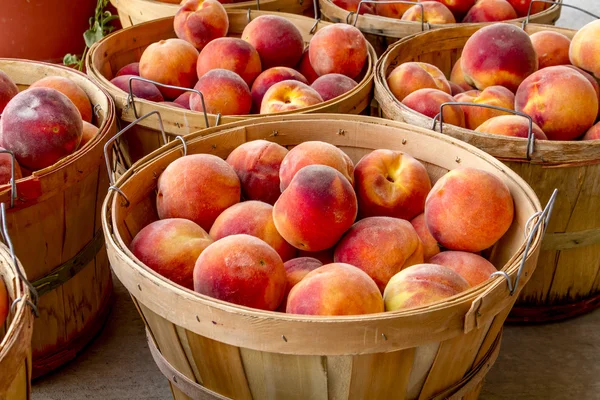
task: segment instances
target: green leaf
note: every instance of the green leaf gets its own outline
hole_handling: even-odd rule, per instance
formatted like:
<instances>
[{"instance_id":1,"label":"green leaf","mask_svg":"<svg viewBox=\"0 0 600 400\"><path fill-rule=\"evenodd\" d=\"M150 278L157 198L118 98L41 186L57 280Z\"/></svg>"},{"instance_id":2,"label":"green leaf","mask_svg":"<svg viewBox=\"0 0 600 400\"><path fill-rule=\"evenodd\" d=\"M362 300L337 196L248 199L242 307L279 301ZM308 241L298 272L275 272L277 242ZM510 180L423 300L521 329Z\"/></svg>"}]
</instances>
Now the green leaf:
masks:
<instances>
[{"instance_id":1,"label":"green leaf","mask_svg":"<svg viewBox=\"0 0 600 400\"><path fill-rule=\"evenodd\" d=\"M98 41L103 38L103 33L99 23L96 20L93 27L86 31L83 34L87 47L91 47L92 45Z\"/></svg>"},{"instance_id":2,"label":"green leaf","mask_svg":"<svg viewBox=\"0 0 600 400\"><path fill-rule=\"evenodd\" d=\"M70 54L66 54L63 59L63 64L67 66L69 66L77 64L80 62L79 57L76 55L72 54L68 53Z\"/></svg>"}]
</instances>

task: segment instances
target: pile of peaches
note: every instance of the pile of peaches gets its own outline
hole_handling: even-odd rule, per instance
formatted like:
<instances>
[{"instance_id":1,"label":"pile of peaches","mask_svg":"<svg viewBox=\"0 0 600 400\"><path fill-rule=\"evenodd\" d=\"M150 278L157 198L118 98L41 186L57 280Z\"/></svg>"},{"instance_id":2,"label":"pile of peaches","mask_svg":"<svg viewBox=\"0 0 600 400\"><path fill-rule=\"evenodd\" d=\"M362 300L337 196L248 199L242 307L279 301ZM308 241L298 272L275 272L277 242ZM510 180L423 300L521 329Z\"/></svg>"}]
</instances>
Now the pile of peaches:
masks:
<instances>
[{"instance_id":1,"label":"pile of peaches","mask_svg":"<svg viewBox=\"0 0 600 400\"><path fill-rule=\"evenodd\" d=\"M468 23L499 22L527 16L528 11L532 0L407 0L420 5L414 5L402 3L385 3L386 0L382 0L382 2L364 3L360 6L359 14L373 14L385 17L399 19L404 21L425 22L432 24L451 24L459 22ZM331 0L334 4L348 11L356 13L361 0ZM543 11L549 4L535 2L531 9L531 15Z\"/></svg>"},{"instance_id":2,"label":"pile of peaches","mask_svg":"<svg viewBox=\"0 0 600 400\"><path fill-rule=\"evenodd\" d=\"M523 113L531 117L534 123L532 132L536 139L561 141L600 139L600 87L598 81L600 74L600 21L593 21L578 31L572 40L560 33L551 31L540 31L530 36L517 26L501 23L488 26L479 30L469 38L464 47L462 55L453 67L449 82L439 69L431 64L416 62L403 63L394 69L387 78L388 86L396 99L409 108L432 118L439 114L441 104L454 101L495 106ZM501 111L478 107L453 105L443 108L444 122L483 133L528 138L529 122L526 118Z\"/></svg>"},{"instance_id":3,"label":"pile of peaches","mask_svg":"<svg viewBox=\"0 0 600 400\"><path fill-rule=\"evenodd\" d=\"M276 15L263 15L254 19L245 27L240 38L226 37L229 27L228 17L224 7L217 0L186 0L174 17L174 29L178 38L163 40L152 44L145 49L138 63L129 64L118 71L111 83L127 92L131 76L136 75L161 84L195 89L203 93L204 105L199 94L167 88L141 81L133 81L133 94L137 97L195 111L205 111L212 114L230 115L265 114L294 110L315 105L342 95L357 86L356 78L360 75L368 59L367 41L359 30L347 24L334 24L318 30L305 50L302 35L298 28L287 19Z\"/></svg>"},{"instance_id":4,"label":"pile of peaches","mask_svg":"<svg viewBox=\"0 0 600 400\"><path fill-rule=\"evenodd\" d=\"M424 164L406 153L382 149L369 152L356 164L339 148L321 141L303 142L290 150L273 142L256 140L239 145L225 160L210 154L187 155L171 163L159 177L156 204L159 219L140 230L130 244L131 253L148 267L176 283L201 294L232 303L263 310L315 315L358 315L418 307L458 294L489 279L496 269L480 252L492 247L510 228L514 215L513 197L504 182L489 172L472 168L460 168L448 172L433 185Z\"/></svg>"},{"instance_id":5,"label":"pile of peaches","mask_svg":"<svg viewBox=\"0 0 600 400\"><path fill-rule=\"evenodd\" d=\"M6 73L0 70L0 149L12 151L16 157L15 170L15 180L30 175L34 171L48 167L81 148L97 134L98 128L92 124L92 107L86 92L70 79L59 76L49 76L36 81L27 89L20 92L17 86ZM11 156L3 152L0 156L0 184L10 183L11 178Z\"/></svg>"}]
</instances>

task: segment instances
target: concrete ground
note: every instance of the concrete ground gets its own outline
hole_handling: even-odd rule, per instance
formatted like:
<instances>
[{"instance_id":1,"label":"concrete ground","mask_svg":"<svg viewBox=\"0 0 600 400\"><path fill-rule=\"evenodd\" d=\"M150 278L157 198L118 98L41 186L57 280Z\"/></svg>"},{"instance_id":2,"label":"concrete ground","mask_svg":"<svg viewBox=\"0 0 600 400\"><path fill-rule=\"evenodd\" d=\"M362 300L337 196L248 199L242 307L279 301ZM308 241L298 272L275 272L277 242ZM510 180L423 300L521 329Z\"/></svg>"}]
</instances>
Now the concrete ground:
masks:
<instances>
[{"instance_id":1,"label":"concrete ground","mask_svg":"<svg viewBox=\"0 0 600 400\"><path fill-rule=\"evenodd\" d=\"M565 322L536 326L506 326L499 359L489 373L480 400L589 400L600 399L600 309L585 316ZM125 288L115 280L116 300L107 324L97 339L74 361L55 372L34 382L33 389L33 400L148 400L169 399L171 394L166 380L156 367L147 348L143 326ZM564 8L557 25L572 28L579 28L593 19L577 11ZM600 15L600 0L566 0L564 2L586 8Z\"/></svg>"}]
</instances>

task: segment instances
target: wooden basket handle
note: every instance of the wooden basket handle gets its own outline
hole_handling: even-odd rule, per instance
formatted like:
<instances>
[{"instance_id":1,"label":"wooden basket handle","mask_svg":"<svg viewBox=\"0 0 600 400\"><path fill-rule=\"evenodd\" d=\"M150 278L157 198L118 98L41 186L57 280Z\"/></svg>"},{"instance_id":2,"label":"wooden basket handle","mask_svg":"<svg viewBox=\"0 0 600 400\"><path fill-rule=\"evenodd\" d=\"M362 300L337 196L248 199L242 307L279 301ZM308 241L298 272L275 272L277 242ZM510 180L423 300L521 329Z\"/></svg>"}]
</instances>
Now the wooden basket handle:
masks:
<instances>
[{"instance_id":1,"label":"wooden basket handle","mask_svg":"<svg viewBox=\"0 0 600 400\"><path fill-rule=\"evenodd\" d=\"M597 15L590 12L585 9L569 4L564 4L562 0L552 1L554 0L532 0L529 6L527 15L522 24L522 29L524 29L528 23L531 15L532 7L535 2L542 3L557 5L560 7L564 6L575 9L595 18L600 20L600 16Z\"/></svg>"}]
</instances>

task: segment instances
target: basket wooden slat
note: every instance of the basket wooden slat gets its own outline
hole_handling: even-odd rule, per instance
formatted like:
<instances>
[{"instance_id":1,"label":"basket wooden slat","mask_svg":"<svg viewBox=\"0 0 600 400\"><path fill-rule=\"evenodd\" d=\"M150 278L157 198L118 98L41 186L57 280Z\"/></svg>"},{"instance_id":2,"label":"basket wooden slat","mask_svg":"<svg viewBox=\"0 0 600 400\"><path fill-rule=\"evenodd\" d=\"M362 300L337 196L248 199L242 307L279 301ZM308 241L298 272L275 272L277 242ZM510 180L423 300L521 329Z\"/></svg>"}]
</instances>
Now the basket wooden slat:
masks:
<instances>
[{"instance_id":1,"label":"basket wooden slat","mask_svg":"<svg viewBox=\"0 0 600 400\"><path fill-rule=\"evenodd\" d=\"M127 247L139 230L157 218L155 208L156 179L168 164L182 156L182 144L172 142L142 159L123 175L116 185L125 196L110 192L104 203L103 222L111 264L116 274L131 293L149 332L151 350L156 345L160 351L154 358L172 383L175 399L201 398L197 391L208 389L226 398L245 399L363 398L368 393L368 398L449 399L476 399L481 388L482 380L497 355L502 325L516 298L509 295L504 278L496 278L445 301L415 309L379 314L330 318L292 315L249 309L200 295L171 283L136 260ZM516 205L515 220L510 230L490 252L490 259L514 280L524 255L524 231L529 217L541 209L532 190L511 170L481 151L448 137L396 122L358 116L316 114L272 117L234 123L189 135L185 138L188 154L209 153L224 158L241 143L257 139L266 139L288 147L310 140L323 140L342 148L355 162L373 149L387 148L405 151L423 162L434 181L449 170L462 166L482 168L498 176L509 186ZM542 234L537 234L526 260L519 287L527 281L537 260ZM194 396L182 382L183 377L197 386Z\"/></svg>"},{"instance_id":2,"label":"basket wooden slat","mask_svg":"<svg viewBox=\"0 0 600 400\"><path fill-rule=\"evenodd\" d=\"M600 305L600 265L597 261L600 253L600 215L597 211L600 198L597 182L600 175L600 141L537 141L530 160L526 159L528 142L524 139L484 134L450 125L443 125L444 133L473 145L502 160L529 183L542 201L549 199L554 189L559 188L559 194L554 208L553 217L544 240L536 272L524 289L510 319L514 321L531 321L540 322L571 317L588 311ZM453 65L459 57L468 38L482 27L468 26L424 33L403 39L389 49L378 62L376 74L376 97L386 117L423 127L432 127L432 119L411 110L396 100L391 93L385 78L396 66L408 61L423 61L437 65L448 77ZM535 24L528 24L525 31L530 34L544 30L552 30L572 38L576 31Z\"/></svg>"}]
</instances>

